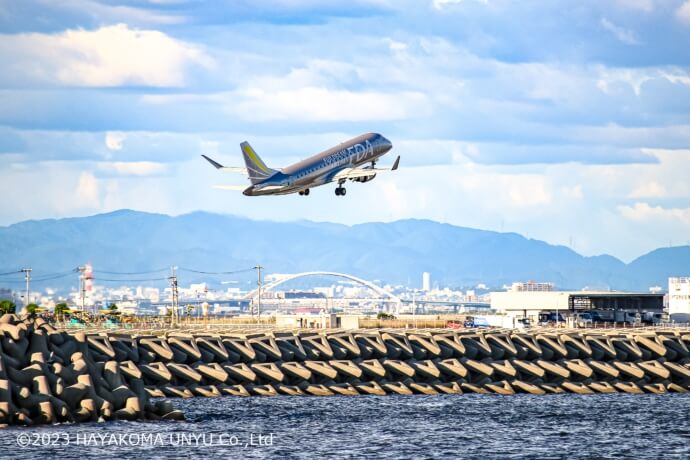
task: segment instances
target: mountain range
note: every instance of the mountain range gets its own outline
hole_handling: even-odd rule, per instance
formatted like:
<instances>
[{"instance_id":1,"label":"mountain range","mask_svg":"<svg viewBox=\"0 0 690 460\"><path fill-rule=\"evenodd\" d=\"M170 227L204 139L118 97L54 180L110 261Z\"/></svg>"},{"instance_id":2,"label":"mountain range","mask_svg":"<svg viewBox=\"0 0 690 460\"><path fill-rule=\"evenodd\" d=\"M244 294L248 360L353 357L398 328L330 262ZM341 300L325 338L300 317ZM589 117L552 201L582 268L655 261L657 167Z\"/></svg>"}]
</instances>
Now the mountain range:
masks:
<instances>
[{"instance_id":1,"label":"mountain range","mask_svg":"<svg viewBox=\"0 0 690 460\"><path fill-rule=\"evenodd\" d=\"M283 222L258 221L236 216L197 212L174 217L128 210L84 217L27 221L0 228L0 274L27 266L33 269L34 285L64 288L77 285L78 276L69 271L87 262L93 265L96 282L117 284L117 280L147 280L145 284L166 284L166 267L179 266L180 285L203 281L252 283L256 275L250 268L260 263L267 273L291 273L319 270L342 272L387 284L403 284L420 288L422 272L431 272L434 285L468 289L480 283L496 288L517 281L535 280L552 282L561 289L604 289L645 291L651 286L667 286L668 276L690 276L690 246L660 248L644 255L627 264L610 255L585 257L566 247L526 238L516 233L504 233L461 227L425 220L403 220L387 223L365 223L351 226L307 221ZM22 288L22 274L0 276L0 287ZM230 272L213 275L197 272Z\"/></svg>"}]
</instances>

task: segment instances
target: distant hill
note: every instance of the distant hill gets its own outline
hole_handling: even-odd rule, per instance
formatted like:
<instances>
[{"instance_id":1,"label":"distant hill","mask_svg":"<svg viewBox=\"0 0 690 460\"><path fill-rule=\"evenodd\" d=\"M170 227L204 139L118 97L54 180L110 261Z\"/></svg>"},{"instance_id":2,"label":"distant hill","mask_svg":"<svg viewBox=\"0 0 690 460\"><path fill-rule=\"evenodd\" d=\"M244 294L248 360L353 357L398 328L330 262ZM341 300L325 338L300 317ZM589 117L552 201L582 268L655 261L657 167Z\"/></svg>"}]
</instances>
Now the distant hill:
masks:
<instances>
[{"instance_id":1,"label":"distant hill","mask_svg":"<svg viewBox=\"0 0 690 460\"><path fill-rule=\"evenodd\" d=\"M583 287L624 290L644 290L653 285L667 286L667 276L690 275L690 250L689 246L657 249L627 264L611 256L584 257L568 248L526 238L516 233L503 233L459 227L426 220L404 220L388 223L369 223L351 226L303 221L284 223L251 220L234 216L197 212L176 217L126 210L87 217L28 221L0 228L0 273L26 266L32 266L36 278L47 273L59 273L90 261L98 279L138 279L165 278L165 272L124 276L104 273L98 271L137 273L174 265L209 272L226 272L252 267L259 263L266 268L266 273L287 273L317 270L338 271L385 283L419 286L423 270L432 273L433 282L442 286L470 288L480 282L496 287L520 280L553 281L558 287L579 289ZM252 272L213 276L180 270L180 284L205 280L215 282L238 280L246 285L255 279ZM72 275L36 284L62 287L77 286L77 275ZM0 285L21 289L21 275L0 277Z\"/></svg>"}]
</instances>

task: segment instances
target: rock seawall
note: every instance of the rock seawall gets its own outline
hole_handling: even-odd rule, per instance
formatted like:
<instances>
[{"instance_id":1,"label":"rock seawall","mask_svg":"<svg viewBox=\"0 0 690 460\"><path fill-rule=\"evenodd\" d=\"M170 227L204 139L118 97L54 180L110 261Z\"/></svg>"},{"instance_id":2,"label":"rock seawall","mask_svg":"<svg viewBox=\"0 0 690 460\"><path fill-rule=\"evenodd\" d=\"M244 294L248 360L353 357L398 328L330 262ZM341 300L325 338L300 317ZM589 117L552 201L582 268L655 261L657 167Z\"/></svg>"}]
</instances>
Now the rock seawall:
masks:
<instances>
[{"instance_id":1,"label":"rock seawall","mask_svg":"<svg viewBox=\"0 0 690 460\"><path fill-rule=\"evenodd\" d=\"M0 318L0 426L47 424L61 422L79 422L116 419L125 420L148 419L183 419L183 413L175 410L167 400L151 403L142 374L131 360L116 360L106 337L91 336L84 333L71 334L57 330L41 319L30 319L20 320L14 315L5 315Z\"/></svg>"},{"instance_id":2,"label":"rock seawall","mask_svg":"<svg viewBox=\"0 0 690 460\"><path fill-rule=\"evenodd\" d=\"M169 332L151 336L135 330L127 333L59 331L40 320L18 320L13 314L0 317L1 344L0 353L0 424L28 424L123 419L180 419L184 416L165 400L152 404L150 397L272 396L277 395L304 396L466 393L531 394L564 393L657 393L690 391L690 331L674 330L641 331L559 330L512 331L380 330L251 333L237 330L196 333Z\"/></svg>"}]
</instances>

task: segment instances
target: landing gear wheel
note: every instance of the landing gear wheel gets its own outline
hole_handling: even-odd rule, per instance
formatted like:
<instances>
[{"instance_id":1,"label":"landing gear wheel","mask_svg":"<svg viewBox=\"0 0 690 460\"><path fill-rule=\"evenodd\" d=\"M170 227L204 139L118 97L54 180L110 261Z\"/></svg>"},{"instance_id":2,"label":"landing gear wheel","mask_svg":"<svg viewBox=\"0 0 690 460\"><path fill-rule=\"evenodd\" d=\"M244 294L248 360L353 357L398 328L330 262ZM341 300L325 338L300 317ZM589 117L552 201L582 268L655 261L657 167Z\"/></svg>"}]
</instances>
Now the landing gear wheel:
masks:
<instances>
[{"instance_id":1,"label":"landing gear wheel","mask_svg":"<svg viewBox=\"0 0 690 460\"><path fill-rule=\"evenodd\" d=\"M301 193L305 196L308 196L310 193L310 189L306 188L308 189L306 189Z\"/></svg>"},{"instance_id":2,"label":"landing gear wheel","mask_svg":"<svg viewBox=\"0 0 690 460\"><path fill-rule=\"evenodd\" d=\"M344 187L340 186L335 189L335 194L338 196L342 196L346 195L346 190Z\"/></svg>"},{"instance_id":3,"label":"landing gear wheel","mask_svg":"<svg viewBox=\"0 0 690 460\"><path fill-rule=\"evenodd\" d=\"M304 191L300 191L297 193L301 196L305 195L304 194Z\"/></svg>"}]
</instances>

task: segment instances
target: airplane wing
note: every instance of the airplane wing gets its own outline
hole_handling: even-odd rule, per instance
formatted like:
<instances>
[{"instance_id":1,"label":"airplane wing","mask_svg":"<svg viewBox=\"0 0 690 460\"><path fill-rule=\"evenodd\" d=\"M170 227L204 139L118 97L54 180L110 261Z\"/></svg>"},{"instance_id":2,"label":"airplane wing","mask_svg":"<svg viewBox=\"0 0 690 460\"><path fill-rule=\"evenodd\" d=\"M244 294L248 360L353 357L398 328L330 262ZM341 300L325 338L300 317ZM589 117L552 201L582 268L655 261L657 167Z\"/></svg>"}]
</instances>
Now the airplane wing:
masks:
<instances>
[{"instance_id":1,"label":"airplane wing","mask_svg":"<svg viewBox=\"0 0 690 460\"><path fill-rule=\"evenodd\" d=\"M398 169L400 160L400 156L398 156L395 161L391 168L345 168L341 170L333 176L333 181L348 179L353 179L372 176L374 174L385 172L393 171Z\"/></svg>"},{"instance_id":2,"label":"airplane wing","mask_svg":"<svg viewBox=\"0 0 690 460\"><path fill-rule=\"evenodd\" d=\"M248 175L247 167L240 167L224 166L212 159L202 154L201 156L205 159L217 169L222 170L226 172L237 173L241 174Z\"/></svg>"}]
</instances>

